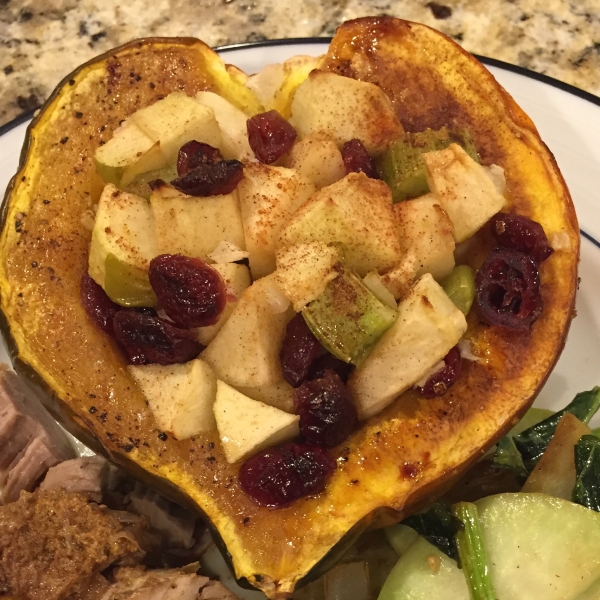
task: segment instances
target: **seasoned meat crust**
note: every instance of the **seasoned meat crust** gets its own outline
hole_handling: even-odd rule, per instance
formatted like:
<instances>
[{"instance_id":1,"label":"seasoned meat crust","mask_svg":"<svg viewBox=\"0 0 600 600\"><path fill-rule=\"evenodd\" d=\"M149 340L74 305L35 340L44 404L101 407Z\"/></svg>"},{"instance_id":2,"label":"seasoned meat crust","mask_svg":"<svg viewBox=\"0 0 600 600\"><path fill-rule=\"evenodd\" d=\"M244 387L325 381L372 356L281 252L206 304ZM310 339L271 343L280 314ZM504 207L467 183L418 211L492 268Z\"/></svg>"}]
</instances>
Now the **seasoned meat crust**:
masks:
<instances>
[{"instance_id":1,"label":"seasoned meat crust","mask_svg":"<svg viewBox=\"0 0 600 600\"><path fill-rule=\"evenodd\" d=\"M23 492L18 501L0 508L0 596L37 600L60 600L81 589L88 583L93 573L104 569L116 561L138 556L141 552L137 543L115 518L95 505L89 504L83 496L57 489L47 491Z\"/></svg>"}]
</instances>

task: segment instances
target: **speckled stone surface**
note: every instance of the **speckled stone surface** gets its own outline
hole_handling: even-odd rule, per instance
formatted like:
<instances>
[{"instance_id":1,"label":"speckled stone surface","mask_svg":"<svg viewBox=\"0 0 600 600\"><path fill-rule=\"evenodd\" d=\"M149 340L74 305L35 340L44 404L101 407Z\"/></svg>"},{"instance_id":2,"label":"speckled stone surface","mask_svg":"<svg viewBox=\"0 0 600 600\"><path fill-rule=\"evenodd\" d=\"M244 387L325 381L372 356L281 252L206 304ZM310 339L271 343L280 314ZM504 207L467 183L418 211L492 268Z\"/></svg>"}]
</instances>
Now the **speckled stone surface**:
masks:
<instances>
[{"instance_id":1,"label":"speckled stone surface","mask_svg":"<svg viewBox=\"0 0 600 600\"><path fill-rule=\"evenodd\" d=\"M315 36L331 36L341 21L365 15L388 14L428 24L451 36L469 51L515 64L546 74L600 96L600 0L440 0L436 3L425 0L195 0L0 0L0 126L39 105L61 79L79 64L113 47L135 38L156 35L169 36L190 35L199 37L212 46L276 38Z\"/></svg>"}]
</instances>

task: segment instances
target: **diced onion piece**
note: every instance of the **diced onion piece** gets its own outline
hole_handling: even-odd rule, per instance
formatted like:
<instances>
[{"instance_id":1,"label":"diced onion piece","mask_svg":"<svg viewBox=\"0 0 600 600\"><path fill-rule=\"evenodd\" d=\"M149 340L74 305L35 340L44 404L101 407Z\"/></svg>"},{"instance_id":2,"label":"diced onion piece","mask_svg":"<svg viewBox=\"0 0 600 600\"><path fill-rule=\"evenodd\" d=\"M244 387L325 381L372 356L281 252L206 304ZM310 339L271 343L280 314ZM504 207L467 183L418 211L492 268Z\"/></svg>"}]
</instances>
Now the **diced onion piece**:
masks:
<instances>
[{"instance_id":1,"label":"diced onion piece","mask_svg":"<svg viewBox=\"0 0 600 600\"><path fill-rule=\"evenodd\" d=\"M209 255L207 256L216 263L230 263L242 260L249 256L248 252L242 250L233 243L223 239Z\"/></svg>"},{"instance_id":2,"label":"diced onion piece","mask_svg":"<svg viewBox=\"0 0 600 600\"><path fill-rule=\"evenodd\" d=\"M461 339L458 343L458 348L462 358L468 360L477 362L483 360L472 353L470 340L465 339Z\"/></svg>"},{"instance_id":3,"label":"diced onion piece","mask_svg":"<svg viewBox=\"0 0 600 600\"><path fill-rule=\"evenodd\" d=\"M445 366L445 361L442 360L432 367L432 368L423 378L416 382L415 387L424 387L429 378L436 374L438 372L442 370Z\"/></svg>"},{"instance_id":4,"label":"diced onion piece","mask_svg":"<svg viewBox=\"0 0 600 600\"><path fill-rule=\"evenodd\" d=\"M568 234L565 231L553 232L549 237L549 241L550 245L554 251L570 251L572 247L571 240Z\"/></svg>"},{"instance_id":5,"label":"diced onion piece","mask_svg":"<svg viewBox=\"0 0 600 600\"><path fill-rule=\"evenodd\" d=\"M284 295L276 281L272 278L265 278L265 284L263 290L267 300L267 302L273 314L280 314L286 311L290 305L289 299Z\"/></svg>"},{"instance_id":6,"label":"diced onion piece","mask_svg":"<svg viewBox=\"0 0 600 600\"><path fill-rule=\"evenodd\" d=\"M383 303L397 310L397 304L393 295L383 283L380 275L376 271L372 271L364 277L363 282L368 289Z\"/></svg>"}]
</instances>

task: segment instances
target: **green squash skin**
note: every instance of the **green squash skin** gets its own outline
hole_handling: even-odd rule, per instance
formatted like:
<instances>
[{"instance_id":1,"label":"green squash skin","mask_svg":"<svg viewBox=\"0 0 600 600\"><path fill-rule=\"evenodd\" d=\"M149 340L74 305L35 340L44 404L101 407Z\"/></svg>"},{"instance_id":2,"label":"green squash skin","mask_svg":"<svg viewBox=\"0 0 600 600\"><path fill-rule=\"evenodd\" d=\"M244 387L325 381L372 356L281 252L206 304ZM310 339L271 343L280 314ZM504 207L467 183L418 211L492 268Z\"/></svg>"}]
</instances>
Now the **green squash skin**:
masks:
<instances>
[{"instance_id":1,"label":"green squash skin","mask_svg":"<svg viewBox=\"0 0 600 600\"><path fill-rule=\"evenodd\" d=\"M116 380L124 391L129 381L124 362L108 341L81 318L82 350L93 347L114 371L98 381L103 397L92 387L80 386L81 392L58 394L49 374L45 378L28 359L29 348L19 348L19 312L2 291L0 323L16 371L31 385L43 393L45 406L67 429L87 445L174 500L205 515L215 539L241 582L263 589L270 598L288 598L293 589L324 572L364 529L393 523L443 493L462 472L480 456L481 452L503 435L528 408L551 371L563 347L573 310L578 252L578 229L570 199L556 166L530 122L498 86L489 82L483 69L454 44L428 28L388 18L358 20L342 26L324 67L334 69L336 60L343 60L350 39L364 39L367 48L375 37L397 47L435 40L444 52L483 79L489 93L504 107L509 125L529 142L550 175L537 183L547 186L551 230L556 221L564 225L574 246L571 255L551 258L541 271L548 309L531 335L517 337L481 327L473 310L468 329L476 350L492 349L485 365L466 365L464 379L442 400L423 402L413 391L362 426L346 443L332 451L339 467L324 493L275 512L259 508L241 493L235 480L230 486L202 487L213 476L236 478L237 465L227 466L218 447L209 452L205 446L219 441L214 435L192 441L157 443L157 429L144 409L140 392L132 388L130 397L107 400ZM35 127L62 90L60 86L28 129L18 172L8 188L1 214L0 278L14 260L6 241L12 234L11 203L30 155ZM114 405L124 412L124 422L142 427L141 446L130 452L127 432L110 421L111 429L88 410L93 402L99 411ZM88 66L131 48L170 43L193 46L197 40L157 40L138 41L94 59L63 80L64 87ZM532 207L529 188L516 175L508 187L524 213L535 217L545 206ZM549 348L535 356L537 371L530 377L524 374L529 358L521 365L519 358L530 356L534 340L538 348L541 339ZM62 290L28 269L17 283L38 283ZM198 463L212 454L217 460L193 471L189 452L193 449ZM510 381L494 397L486 395L492 383ZM560 297L554 292L558 281L573 288ZM86 259L79 257L75 270L80 277ZM195 476L195 483L186 488L176 484ZM164 466L188 456L176 470ZM476 144L486 128L473 129ZM483 146L488 155L494 150L487 141ZM509 369L505 365L507 357L516 359ZM63 381L80 384L77 377ZM161 456L161 464L155 463L154 456ZM359 43L351 51L362 52ZM248 528L244 517L251 517Z\"/></svg>"}]
</instances>

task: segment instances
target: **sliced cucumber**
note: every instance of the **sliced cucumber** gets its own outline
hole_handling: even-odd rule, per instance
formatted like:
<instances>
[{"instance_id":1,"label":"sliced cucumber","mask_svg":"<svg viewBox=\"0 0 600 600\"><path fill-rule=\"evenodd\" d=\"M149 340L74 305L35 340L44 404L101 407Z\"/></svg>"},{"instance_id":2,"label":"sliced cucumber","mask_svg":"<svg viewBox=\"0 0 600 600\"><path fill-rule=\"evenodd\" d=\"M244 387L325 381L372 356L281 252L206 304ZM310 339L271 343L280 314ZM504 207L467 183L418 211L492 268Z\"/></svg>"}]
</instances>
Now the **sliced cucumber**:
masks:
<instances>
[{"instance_id":1,"label":"sliced cucumber","mask_svg":"<svg viewBox=\"0 0 600 600\"><path fill-rule=\"evenodd\" d=\"M539 494L516 493L495 495L476 502L489 569L498 600L598 600L600 596L600 514L571 502ZM454 562L420 536L402 555L390 574L379 596L379 600L419 600L423 599L470 600L464 575Z\"/></svg>"},{"instance_id":2,"label":"sliced cucumber","mask_svg":"<svg viewBox=\"0 0 600 600\"><path fill-rule=\"evenodd\" d=\"M493 583L500 600L570 600L586 590L600 577L600 514L565 500L554 498L540 494L527 494L519 493L492 496L476 502L483 531L484 541L488 556Z\"/></svg>"},{"instance_id":3,"label":"sliced cucumber","mask_svg":"<svg viewBox=\"0 0 600 600\"><path fill-rule=\"evenodd\" d=\"M463 573L457 566L456 562L448 557L420 536L400 558L392 570L381 591L377 600L469 600L469 595L466 582Z\"/></svg>"},{"instance_id":4,"label":"sliced cucumber","mask_svg":"<svg viewBox=\"0 0 600 600\"><path fill-rule=\"evenodd\" d=\"M417 532L412 528L408 526L400 524L397 524L384 529L385 536L388 542L399 556L403 555L415 541L419 536Z\"/></svg>"}]
</instances>

